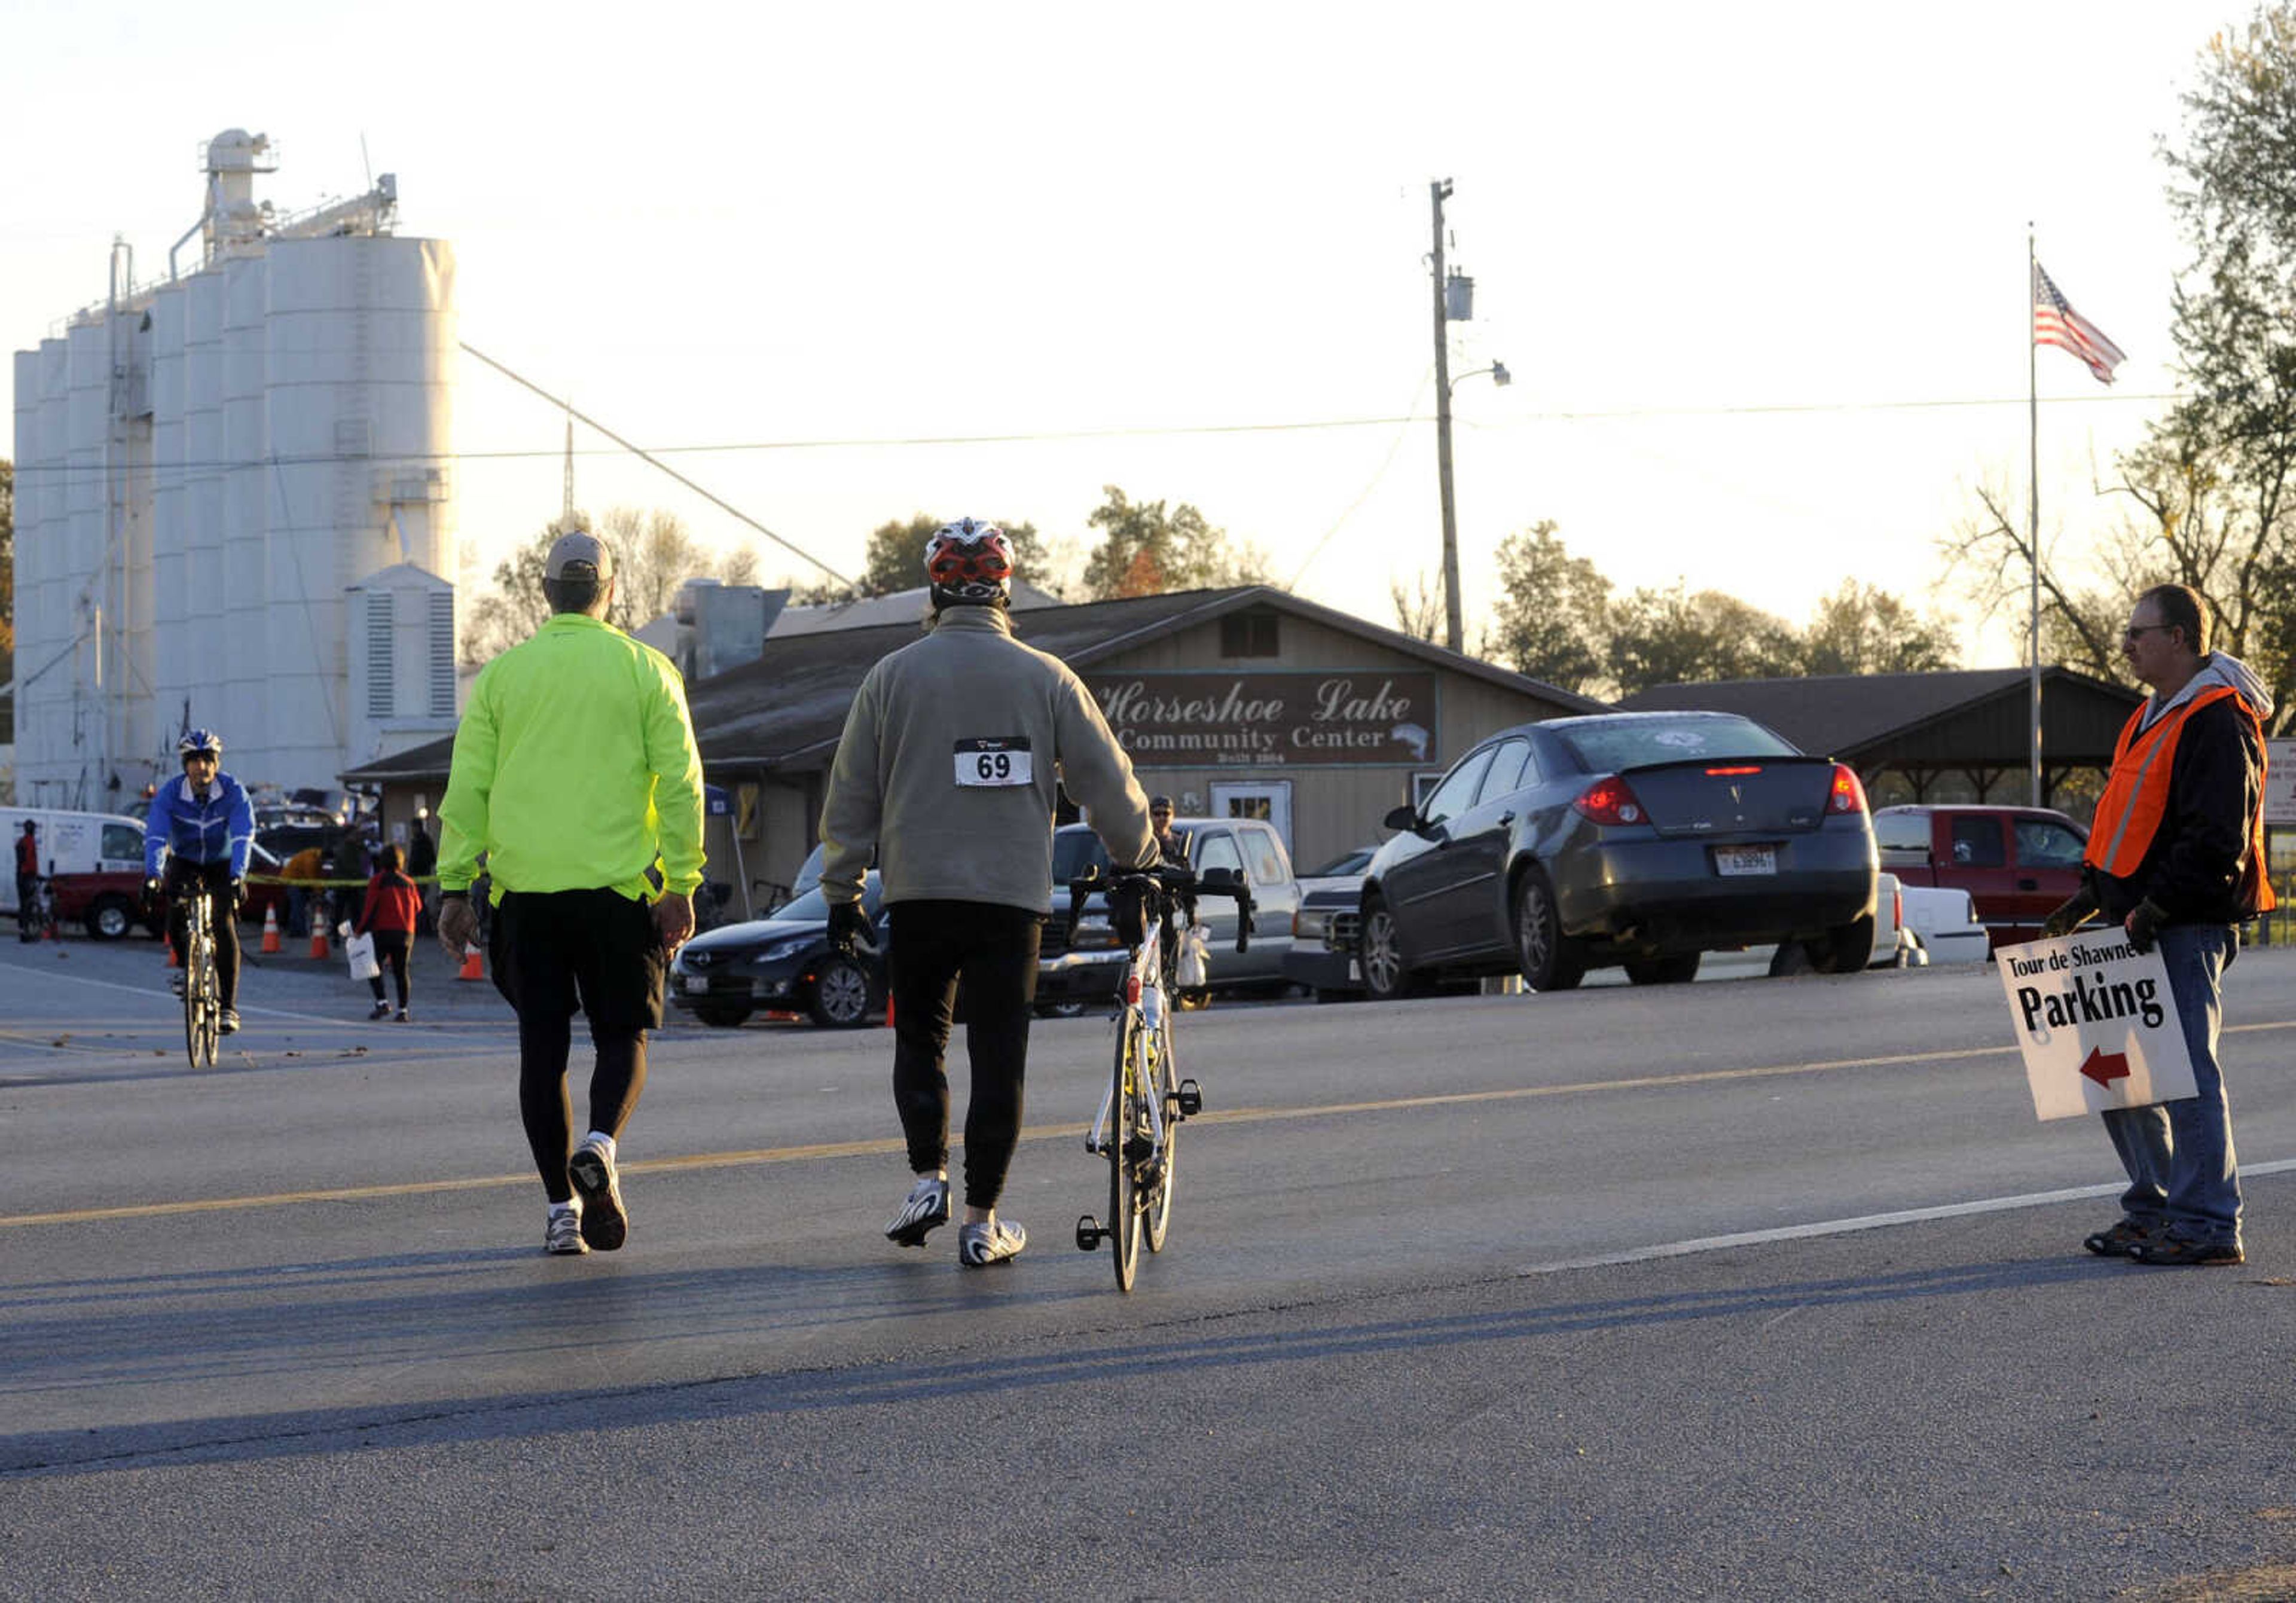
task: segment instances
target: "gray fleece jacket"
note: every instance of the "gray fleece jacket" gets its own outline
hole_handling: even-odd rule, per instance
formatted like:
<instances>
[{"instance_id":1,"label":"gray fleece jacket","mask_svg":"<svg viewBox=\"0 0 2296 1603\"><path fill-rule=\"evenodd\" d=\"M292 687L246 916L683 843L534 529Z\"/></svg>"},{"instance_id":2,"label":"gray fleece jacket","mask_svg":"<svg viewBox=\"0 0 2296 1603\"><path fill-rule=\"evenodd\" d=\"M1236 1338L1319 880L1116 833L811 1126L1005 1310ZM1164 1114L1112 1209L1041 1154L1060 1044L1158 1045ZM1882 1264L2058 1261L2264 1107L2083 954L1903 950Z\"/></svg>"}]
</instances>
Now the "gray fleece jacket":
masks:
<instances>
[{"instance_id":1,"label":"gray fleece jacket","mask_svg":"<svg viewBox=\"0 0 2296 1603\"><path fill-rule=\"evenodd\" d=\"M1078 677L1057 658L1016 641L1004 609L964 604L943 609L931 634L882 658L867 674L849 712L824 797L820 830L824 853L823 891L832 904L856 900L874 852L887 903L947 898L1051 912L1052 834L1058 783L1080 805L1116 863L1142 866L1157 860L1144 796L1127 757Z\"/></svg>"}]
</instances>

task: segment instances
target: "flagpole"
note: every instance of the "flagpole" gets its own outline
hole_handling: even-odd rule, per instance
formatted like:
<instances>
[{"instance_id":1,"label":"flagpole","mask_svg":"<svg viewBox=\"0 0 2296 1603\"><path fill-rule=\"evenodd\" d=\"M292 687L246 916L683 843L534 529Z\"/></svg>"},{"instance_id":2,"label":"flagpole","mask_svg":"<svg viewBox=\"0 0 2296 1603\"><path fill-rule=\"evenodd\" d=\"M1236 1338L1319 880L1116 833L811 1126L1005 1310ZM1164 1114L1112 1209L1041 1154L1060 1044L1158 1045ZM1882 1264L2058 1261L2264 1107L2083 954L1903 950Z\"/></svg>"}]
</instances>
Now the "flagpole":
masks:
<instances>
[{"instance_id":1,"label":"flagpole","mask_svg":"<svg viewBox=\"0 0 2296 1603\"><path fill-rule=\"evenodd\" d=\"M2044 806L2042 789L2042 720L2039 641L2038 423L2037 346L2034 315L2037 258L2032 225L2029 220L2029 259L2025 317L2029 361L2029 553L2030 593L2029 615L2030 770L2030 805L2037 807Z\"/></svg>"}]
</instances>

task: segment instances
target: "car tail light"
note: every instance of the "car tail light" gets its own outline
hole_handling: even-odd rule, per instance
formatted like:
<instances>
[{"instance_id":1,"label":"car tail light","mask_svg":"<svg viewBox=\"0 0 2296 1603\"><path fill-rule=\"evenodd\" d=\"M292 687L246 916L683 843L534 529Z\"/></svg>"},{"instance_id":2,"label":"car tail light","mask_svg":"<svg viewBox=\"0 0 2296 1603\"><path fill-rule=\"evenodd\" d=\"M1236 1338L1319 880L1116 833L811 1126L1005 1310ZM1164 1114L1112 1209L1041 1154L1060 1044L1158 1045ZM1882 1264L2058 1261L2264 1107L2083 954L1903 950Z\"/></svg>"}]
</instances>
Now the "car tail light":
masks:
<instances>
[{"instance_id":1,"label":"car tail light","mask_svg":"<svg viewBox=\"0 0 2296 1603\"><path fill-rule=\"evenodd\" d=\"M1634 824L1644 822L1646 814L1629 786L1615 774L1594 781L1572 804L1576 810L1598 825Z\"/></svg>"},{"instance_id":2,"label":"car tail light","mask_svg":"<svg viewBox=\"0 0 2296 1603\"><path fill-rule=\"evenodd\" d=\"M1710 767L1703 772L1710 777L1734 777L1753 775L1763 772L1759 765Z\"/></svg>"},{"instance_id":3,"label":"car tail light","mask_svg":"<svg viewBox=\"0 0 2296 1603\"><path fill-rule=\"evenodd\" d=\"M1828 812L1833 814L1860 814L1867 811L1867 802L1862 785L1853 770L1844 764L1835 764Z\"/></svg>"},{"instance_id":4,"label":"car tail light","mask_svg":"<svg viewBox=\"0 0 2296 1603\"><path fill-rule=\"evenodd\" d=\"M1893 905L1892 922L1895 927L1902 928L1904 925L1904 905L1902 887L1893 890Z\"/></svg>"}]
</instances>

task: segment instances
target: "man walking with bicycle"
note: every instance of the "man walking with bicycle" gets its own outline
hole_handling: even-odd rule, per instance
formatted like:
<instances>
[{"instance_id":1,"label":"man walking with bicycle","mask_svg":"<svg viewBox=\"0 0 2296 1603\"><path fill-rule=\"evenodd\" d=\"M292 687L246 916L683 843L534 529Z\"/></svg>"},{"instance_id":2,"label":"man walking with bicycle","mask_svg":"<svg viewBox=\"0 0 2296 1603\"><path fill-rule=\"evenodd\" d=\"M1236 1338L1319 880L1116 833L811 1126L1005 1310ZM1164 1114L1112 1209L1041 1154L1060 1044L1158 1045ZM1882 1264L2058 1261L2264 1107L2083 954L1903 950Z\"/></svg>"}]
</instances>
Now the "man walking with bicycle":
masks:
<instances>
[{"instance_id":1,"label":"man walking with bicycle","mask_svg":"<svg viewBox=\"0 0 2296 1603\"><path fill-rule=\"evenodd\" d=\"M898 1245L917 1246L950 1215L947 1174L949 1097L944 1058L962 978L972 1086L964 1128L965 1220L959 1231L959 1263L974 1268L1011 1259L1025 1246L1026 1231L995 1213L1017 1141L1041 924L1051 910L1052 831L1060 785L1082 804L1116 864L1146 867L1158 862L1142 788L1091 695L1063 662L1017 642L1009 616L1013 553L1000 528L966 518L936 531L924 555L934 615L927 636L880 660L865 677L848 716L824 797L821 826L832 944L849 954L869 933L860 898L873 851L894 936L889 961L895 1026L894 1092L916 1183L884 1233Z\"/></svg>"},{"instance_id":2,"label":"man walking with bicycle","mask_svg":"<svg viewBox=\"0 0 2296 1603\"><path fill-rule=\"evenodd\" d=\"M254 825L252 805L236 779L219 769L223 743L212 732L202 728L187 731L177 742L184 773L161 784L153 797L145 829L146 897L167 896L169 938L179 959L187 950L188 899L196 896L208 899L213 928L221 1003L220 1033L229 1035L241 1026L234 1003L241 963L237 919ZM180 970L173 981L180 994ZM160 879L164 855L167 879Z\"/></svg>"}]
</instances>

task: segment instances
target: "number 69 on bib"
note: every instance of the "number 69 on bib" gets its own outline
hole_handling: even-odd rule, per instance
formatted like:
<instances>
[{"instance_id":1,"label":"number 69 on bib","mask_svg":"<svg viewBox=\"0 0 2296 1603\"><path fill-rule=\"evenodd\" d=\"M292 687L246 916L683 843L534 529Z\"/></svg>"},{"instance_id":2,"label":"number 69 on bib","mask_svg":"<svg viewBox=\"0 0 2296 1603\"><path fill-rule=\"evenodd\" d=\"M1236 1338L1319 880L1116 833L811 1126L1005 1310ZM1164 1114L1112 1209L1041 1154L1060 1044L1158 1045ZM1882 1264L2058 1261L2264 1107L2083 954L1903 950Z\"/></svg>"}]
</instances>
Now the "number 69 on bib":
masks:
<instances>
[{"instance_id":1,"label":"number 69 on bib","mask_svg":"<svg viewBox=\"0 0 2296 1603\"><path fill-rule=\"evenodd\" d=\"M963 739L955 742L954 781L959 787L987 788L1026 786L1034 782L1029 740L1024 737Z\"/></svg>"}]
</instances>

